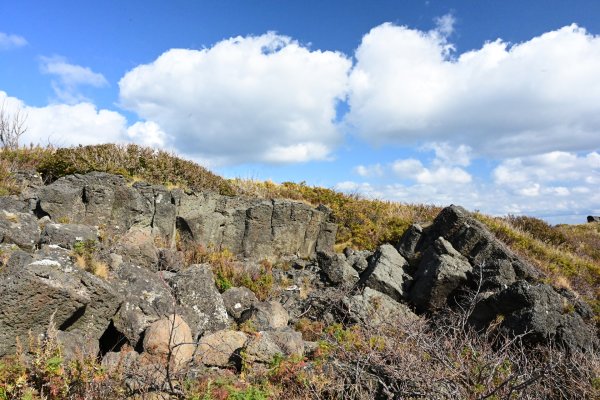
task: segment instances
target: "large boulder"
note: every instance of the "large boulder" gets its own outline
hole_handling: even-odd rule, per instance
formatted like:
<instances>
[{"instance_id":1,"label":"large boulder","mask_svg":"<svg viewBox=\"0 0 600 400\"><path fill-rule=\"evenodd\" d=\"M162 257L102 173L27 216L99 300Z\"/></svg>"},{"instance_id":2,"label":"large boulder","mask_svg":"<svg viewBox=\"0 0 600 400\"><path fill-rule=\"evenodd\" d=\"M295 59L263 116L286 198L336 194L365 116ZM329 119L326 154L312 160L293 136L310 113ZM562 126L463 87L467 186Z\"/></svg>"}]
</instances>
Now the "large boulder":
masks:
<instances>
[{"instance_id":1,"label":"large boulder","mask_svg":"<svg viewBox=\"0 0 600 400\"><path fill-rule=\"evenodd\" d=\"M239 355L239 351L246 344L248 337L243 332L230 330L222 330L203 336L199 341L194 358L194 363L209 366L225 367L231 364L238 364L241 360Z\"/></svg>"},{"instance_id":2,"label":"large boulder","mask_svg":"<svg viewBox=\"0 0 600 400\"><path fill-rule=\"evenodd\" d=\"M23 250L32 251L39 240L40 232L37 219L33 214L24 212L14 211L8 211L3 208L0 212L0 243L8 243L16 245Z\"/></svg>"},{"instance_id":3,"label":"large boulder","mask_svg":"<svg viewBox=\"0 0 600 400\"><path fill-rule=\"evenodd\" d=\"M142 334L150 324L163 316L172 314L176 305L176 301L166 279L160 273L156 273L142 267L128 263L121 263L115 272L115 286L124 299L121 307L113 319L115 329L123 334L132 346L137 346Z\"/></svg>"},{"instance_id":4,"label":"large boulder","mask_svg":"<svg viewBox=\"0 0 600 400\"><path fill-rule=\"evenodd\" d=\"M118 242L114 248L113 252L122 256L123 261L132 263L154 271L158 270L159 257L160 251L155 245L154 238L150 227L143 228L139 227L132 227L119 238Z\"/></svg>"},{"instance_id":5,"label":"large boulder","mask_svg":"<svg viewBox=\"0 0 600 400\"><path fill-rule=\"evenodd\" d=\"M237 321L239 320L244 312L252 308L253 305L259 302L259 301L255 294L249 289L245 287L232 287L223 292L222 296L225 307L229 315Z\"/></svg>"},{"instance_id":6,"label":"large boulder","mask_svg":"<svg viewBox=\"0 0 600 400\"><path fill-rule=\"evenodd\" d=\"M193 265L181 271L169 280L175 297L180 307L184 317L189 323L194 338L198 338L200 334L206 331L216 331L226 328L230 323L226 309L222 298L216 287L212 271L208 265L204 264L200 265Z\"/></svg>"},{"instance_id":7,"label":"large boulder","mask_svg":"<svg viewBox=\"0 0 600 400\"><path fill-rule=\"evenodd\" d=\"M301 333L288 329L282 329L274 331L261 331L251 337L248 341L243 351L246 362L255 363L269 363L273 361L274 357L278 356L286 356L297 355L302 356L304 353L304 344Z\"/></svg>"},{"instance_id":8,"label":"large boulder","mask_svg":"<svg viewBox=\"0 0 600 400\"><path fill-rule=\"evenodd\" d=\"M243 313L241 317L241 322L249 323L255 330L272 330L285 327L288 325L289 315L285 308L278 301L269 301L267 302L261 302L253 304L251 308Z\"/></svg>"},{"instance_id":9,"label":"large boulder","mask_svg":"<svg viewBox=\"0 0 600 400\"><path fill-rule=\"evenodd\" d=\"M317 257L319 266L330 282L336 285L342 285L340 284L351 285L359 281L359 274L348 262L343 254L339 254L324 252L318 252Z\"/></svg>"},{"instance_id":10,"label":"large boulder","mask_svg":"<svg viewBox=\"0 0 600 400\"><path fill-rule=\"evenodd\" d=\"M98 340L107 328L122 302L122 298L111 284L100 278L76 267L70 261L68 252L63 249L46 248L29 257L15 253L4 268L0 271L0 320L0 356L8 354L14 351L17 337L22 343L26 342L29 334L37 335L47 331L51 317L58 331L71 332L90 339Z\"/></svg>"},{"instance_id":11,"label":"large boulder","mask_svg":"<svg viewBox=\"0 0 600 400\"><path fill-rule=\"evenodd\" d=\"M406 274L405 269L408 265L407 261L402 257L394 247L388 244L385 244L380 246L370 259L368 268L361 274L360 280L366 284L370 288L385 294L389 296L396 301L401 301L404 296L404 282L410 277Z\"/></svg>"},{"instance_id":12,"label":"large boulder","mask_svg":"<svg viewBox=\"0 0 600 400\"><path fill-rule=\"evenodd\" d=\"M598 340L591 325L585 323L594 315L586 304L570 296L567 292L561 293L549 285L541 283L532 284L523 280L514 283L505 289L493 294L483 294L482 298L476 305L470 319L474 325L483 329L491 322L495 320L501 322L500 327L507 333L513 335L524 335L524 340L530 343L557 344L571 350L588 350L598 347Z\"/></svg>"},{"instance_id":13,"label":"large boulder","mask_svg":"<svg viewBox=\"0 0 600 400\"><path fill-rule=\"evenodd\" d=\"M361 293L351 295L343 299L342 301L348 312L348 314L353 321L373 327L389 324L396 324L399 319L409 321L418 318L407 306L394 300L390 297L382 293L376 291L366 286Z\"/></svg>"},{"instance_id":14,"label":"large boulder","mask_svg":"<svg viewBox=\"0 0 600 400\"><path fill-rule=\"evenodd\" d=\"M430 226L423 228L415 226L408 230L403 237L399 246L401 251L407 259L419 262L420 257L440 236L451 244L454 249L467 258L474 268L474 272L477 277L474 281L479 281L478 277L482 276L482 290L497 289L505 287L520 279L533 281L540 276L536 269L520 259L491 233L484 224L475 219L468 211L461 207L452 205L443 209Z\"/></svg>"},{"instance_id":15,"label":"large boulder","mask_svg":"<svg viewBox=\"0 0 600 400\"><path fill-rule=\"evenodd\" d=\"M78 224L69 224L47 223L44 227L41 235L40 242L42 244L48 244L57 245L69 249L73 248L74 245L79 242L94 242L98 240L98 231L96 227Z\"/></svg>"},{"instance_id":16,"label":"large boulder","mask_svg":"<svg viewBox=\"0 0 600 400\"><path fill-rule=\"evenodd\" d=\"M414 277L415 282L410 291L410 300L420 311L431 310L444 306L451 295L454 291L465 285L468 279L468 275L471 271L472 267L466 258L455 250L450 243L441 237L434 242L433 246L427 249L420 262Z\"/></svg>"},{"instance_id":17,"label":"large boulder","mask_svg":"<svg viewBox=\"0 0 600 400\"><path fill-rule=\"evenodd\" d=\"M163 361L170 357L174 367L178 369L188 364L192 359L195 348L190 328L186 322L178 315L174 314L167 317L164 317L152 323L145 332L143 343L144 352L152 356L155 356L157 360Z\"/></svg>"}]
</instances>

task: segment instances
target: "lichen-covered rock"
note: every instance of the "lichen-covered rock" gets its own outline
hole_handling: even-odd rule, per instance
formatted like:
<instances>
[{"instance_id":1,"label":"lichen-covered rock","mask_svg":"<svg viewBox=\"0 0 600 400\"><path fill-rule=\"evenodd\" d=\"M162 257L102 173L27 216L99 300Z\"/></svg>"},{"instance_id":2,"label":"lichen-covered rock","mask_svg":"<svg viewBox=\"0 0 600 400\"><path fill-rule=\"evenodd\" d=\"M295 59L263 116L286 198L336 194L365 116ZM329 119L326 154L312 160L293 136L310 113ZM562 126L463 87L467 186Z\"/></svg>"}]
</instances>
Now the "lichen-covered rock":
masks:
<instances>
[{"instance_id":1,"label":"lichen-covered rock","mask_svg":"<svg viewBox=\"0 0 600 400\"><path fill-rule=\"evenodd\" d=\"M250 289L243 287L233 287L226 290L222 295L223 301L228 314L237 321L241 318L243 312L250 309L255 304L259 302L256 296Z\"/></svg>"},{"instance_id":2,"label":"lichen-covered rock","mask_svg":"<svg viewBox=\"0 0 600 400\"><path fill-rule=\"evenodd\" d=\"M123 303L113 320L115 328L124 335L132 346L136 346L140 338L147 327L162 316L172 314L176 305L176 301L166 279L159 273L153 272L145 268L128 263L122 263L115 272L116 287L123 297Z\"/></svg>"},{"instance_id":3,"label":"lichen-covered rock","mask_svg":"<svg viewBox=\"0 0 600 400\"><path fill-rule=\"evenodd\" d=\"M302 356L304 353L304 344L301 334L290 329L282 329L274 331L261 331L251 337L248 341L244 350L245 361L252 363L268 363L272 362L273 358L279 355L285 356L298 355Z\"/></svg>"},{"instance_id":4,"label":"lichen-covered rock","mask_svg":"<svg viewBox=\"0 0 600 400\"><path fill-rule=\"evenodd\" d=\"M58 331L67 331L92 339L99 339L110 323L111 319L119 308L122 298L108 282L76 267L71 263L65 250L57 249L47 249L38 253L28 259L15 253L15 259L0 271L0 322L0 355L10 354L15 348L15 338L19 337L22 343L26 342L30 331L34 336L47 330L51 317Z\"/></svg>"},{"instance_id":5,"label":"lichen-covered rock","mask_svg":"<svg viewBox=\"0 0 600 400\"><path fill-rule=\"evenodd\" d=\"M173 290L174 295L180 306L184 317L189 323L194 338L198 338L200 334L206 331L216 331L226 328L230 323L223 300L215 285L213 274L211 268L205 264L200 265L193 265L181 271L169 280Z\"/></svg>"},{"instance_id":6,"label":"lichen-covered rock","mask_svg":"<svg viewBox=\"0 0 600 400\"><path fill-rule=\"evenodd\" d=\"M251 308L243 313L241 317L241 322L249 322L254 329L259 330L271 330L285 327L288 325L289 315L285 308L278 301L270 301L266 302L261 302L253 304Z\"/></svg>"},{"instance_id":7,"label":"lichen-covered rock","mask_svg":"<svg viewBox=\"0 0 600 400\"><path fill-rule=\"evenodd\" d=\"M150 228L133 227L120 237L117 244L113 250L116 253L122 256L123 261L138 265L154 271L158 270L159 255L159 251L155 244L153 235Z\"/></svg>"},{"instance_id":8,"label":"lichen-covered rock","mask_svg":"<svg viewBox=\"0 0 600 400\"><path fill-rule=\"evenodd\" d=\"M77 242L98 241L98 231L96 227L78 224L67 224L47 223L44 227L41 235L40 242L42 244L48 244L57 245L70 250Z\"/></svg>"},{"instance_id":9,"label":"lichen-covered rock","mask_svg":"<svg viewBox=\"0 0 600 400\"><path fill-rule=\"evenodd\" d=\"M382 293L376 291L366 286L362 292L347 297L342 300L345 306L351 319L357 322L374 327L386 324L396 324L399 319L406 320L410 320L418 318L407 306L394 300L390 297Z\"/></svg>"},{"instance_id":10,"label":"lichen-covered rock","mask_svg":"<svg viewBox=\"0 0 600 400\"><path fill-rule=\"evenodd\" d=\"M24 250L33 251L39 240L40 232L36 217L32 214L18 211L8 211L5 209L0 209L0 243L5 243L14 244Z\"/></svg>"}]
</instances>

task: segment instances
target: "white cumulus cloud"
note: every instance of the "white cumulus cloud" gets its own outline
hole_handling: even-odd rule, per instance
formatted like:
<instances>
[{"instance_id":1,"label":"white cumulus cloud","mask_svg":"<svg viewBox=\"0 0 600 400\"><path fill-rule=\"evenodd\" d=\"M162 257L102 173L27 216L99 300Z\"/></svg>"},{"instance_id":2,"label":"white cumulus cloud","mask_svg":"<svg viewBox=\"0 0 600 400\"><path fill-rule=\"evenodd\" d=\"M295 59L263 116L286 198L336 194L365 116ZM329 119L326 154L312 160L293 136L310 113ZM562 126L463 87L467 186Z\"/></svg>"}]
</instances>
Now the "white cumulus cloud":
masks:
<instances>
[{"instance_id":1,"label":"white cumulus cloud","mask_svg":"<svg viewBox=\"0 0 600 400\"><path fill-rule=\"evenodd\" d=\"M22 47L27 45L27 41L24 37L17 35L0 32L0 50L7 50L15 48Z\"/></svg>"},{"instance_id":2,"label":"white cumulus cloud","mask_svg":"<svg viewBox=\"0 0 600 400\"><path fill-rule=\"evenodd\" d=\"M108 85L108 82L102 74L92 71L89 67L85 67L69 63L64 57L56 56L51 57L41 57L41 61L40 68L43 73L52 75L56 78L52 80L52 86L58 99L68 103L76 103L86 99L78 92L78 87L84 85L95 87L102 87Z\"/></svg>"},{"instance_id":3,"label":"white cumulus cloud","mask_svg":"<svg viewBox=\"0 0 600 400\"><path fill-rule=\"evenodd\" d=\"M346 120L367 140L378 144L394 142L406 145L431 141L461 143L470 146L476 153L498 157L511 157L547 153L553 151L583 151L600 147L600 38L575 25L548 32L521 43L511 44L498 40L486 43L481 48L456 55L446 36L454 23L439 20L437 29L425 32L387 23L374 28L364 36L355 54L356 63L350 76L349 113Z\"/></svg>"},{"instance_id":4,"label":"white cumulus cloud","mask_svg":"<svg viewBox=\"0 0 600 400\"><path fill-rule=\"evenodd\" d=\"M85 145L112 142L122 142L126 139L127 127L126 117L117 112L104 109L99 109L91 103L81 103L73 105L63 104L53 104L42 107L36 107L28 106L17 98L8 96L5 92L0 91L0 104L4 104L9 114L17 110L21 110L22 114L26 116L26 124L27 130L21 139L21 144L51 144L55 146L68 146L81 144Z\"/></svg>"},{"instance_id":5,"label":"white cumulus cloud","mask_svg":"<svg viewBox=\"0 0 600 400\"><path fill-rule=\"evenodd\" d=\"M352 63L347 57L337 52L311 50L288 37L268 33L260 36L230 38L203 50L171 49L149 64L139 66L128 72L119 83L121 104L147 121L153 121L174 138L173 147L189 155L210 160L214 163L229 164L253 161L272 163L287 163L330 158L331 149L342 139L336 123L336 104L344 97L347 86L347 75Z\"/></svg>"}]
</instances>

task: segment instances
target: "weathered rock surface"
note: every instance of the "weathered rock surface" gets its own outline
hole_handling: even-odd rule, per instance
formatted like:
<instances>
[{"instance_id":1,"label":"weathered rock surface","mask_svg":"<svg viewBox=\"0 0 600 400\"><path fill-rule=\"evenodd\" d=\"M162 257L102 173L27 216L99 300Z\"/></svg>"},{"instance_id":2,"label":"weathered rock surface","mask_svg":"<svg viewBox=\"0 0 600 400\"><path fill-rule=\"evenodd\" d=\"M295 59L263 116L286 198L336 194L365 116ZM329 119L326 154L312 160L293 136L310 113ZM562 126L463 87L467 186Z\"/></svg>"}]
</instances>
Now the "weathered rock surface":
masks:
<instances>
[{"instance_id":1,"label":"weathered rock surface","mask_svg":"<svg viewBox=\"0 0 600 400\"><path fill-rule=\"evenodd\" d=\"M367 286L389 296L396 301L401 301L404 295L404 281L410 277L404 271L408 264L406 260L402 257L394 247L388 244L385 244L380 246L370 259L368 268L361 274L360 282L365 282Z\"/></svg>"},{"instance_id":2,"label":"weathered rock surface","mask_svg":"<svg viewBox=\"0 0 600 400\"><path fill-rule=\"evenodd\" d=\"M510 334L527 333L527 340L534 343L553 343L572 349L585 349L597 345L593 326L585 321L592 315L588 308L571 293L566 290L559 292L549 285L540 282L537 270L516 256L481 223L461 207L451 206L442 210L430 226L424 227L415 225L405 233L399 246L400 252L412 263L408 269L414 281L407 297L419 311L432 310L444 305L455 293L478 293L471 322L482 330L497 318L502 318L501 329Z\"/></svg>"},{"instance_id":3,"label":"weathered rock surface","mask_svg":"<svg viewBox=\"0 0 600 400\"><path fill-rule=\"evenodd\" d=\"M589 350L598 345L598 339L595 335L593 328L584 321L593 315L588 306L581 302L563 295L547 284L532 284L521 279L502 291L486 297L476 304L471 320L477 326L484 327L492 321L501 316L501 328L509 334L525 334L524 340L531 343L553 343L571 349Z\"/></svg>"},{"instance_id":4,"label":"weathered rock surface","mask_svg":"<svg viewBox=\"0 0 600 400\"><path fill-rule=\"evenodd\" d=\"M467 258L474 268L474 272L482 275L482 290L499 289L514 282L519 279L534 280L539 277L539 273L532 267L520 259L494 236L486 227L463 208L458 206L450 206L443 209L430 226L422 229L415 226L407 231L403 237L399 247L407 259L419 260L418 254L423 254L441 236L450 243L454 249Z\"/></svg>"},{"instance_id":5,"label":"weathered rock surface","mask_svg":"<svg viewBox=\"0 0 600 400\"><path fill-rule=\"evenodd\" d=\"M289 315L285 308L277 301L271 301L267 302L261 302L253 304L251 308L243 313L241 317L241 322L249 322L254 329L259 330L271 330L286 327L289 320Z\"/></svg>"},{"instance_id":6,"label":"weathered rock surface","mask_svg":"<svg viewBox=\"0 0 600 400\"><path fill-rule=\"evenodd\" d=\"M143 344L144 352L161 359L170 354L171 354L171 359L175 367L179 368L185 365L191 361L194 353L195 348L190 328L186 322L178 315L174 314L166 318L162 318L152 323L148 328L144 336Z\"/></svg>"},{"instance_id":7,"label":"weathered rock surface","mask_svg":"<svg viewBox=\"0 0 600 400\"><path fill-rule=\"evenodd\" d=\"M305 204L283 200L268 201L253 199L221 196L211 193L182 195L179 209L178 228L183 236L209 248L222 249L227 248L235 254L254 259L274 259L280 256L296 254L300 257L314 257L316 249L332 250L336 231L335 224L330 221L330 211L325 208L314 208Z\"/></svg>"},{"instance_id":8,"label":"weathered rock surface","mask_svg":"<svg viewBox=\"0 0 600 400\"><path fill-rule=\"evenodd\" d=\"M115 272L117 280L116 287L124 298L123 303L113 320L115 328L124 335L132 346L137 346L139 340L145 330L150 324L163 316L173 314L176 301L170 289L166 280L160 273L156 273L142 267L128 263L122 263Z\"/></svg>"},{"instance_id":9,"label":"weathered rock surface","mask_svg":"<svg viewBox=\"0 0 600 400\"><path fill-rule=\"evenodd\" d=\"M178 303L181 307L184 318L188 321L194 338L198 338L199 335L206 331L216 331L226 328L230 323L223 300L215 285L214 278L210 266L204 264L202 265L193 265L185 269L170 279L170 283Z\"/></svg>"},{"instance_id":10,"label":"weathered rock surface","mask_svg":"<svg viewBox=\"0 0 600 400\"><path fill-rule=\"evenodd\" d=\"M254 363L270 363L276 355L290 356L295 354L300 355L304 355L304 344L301 334L290 329L284 329L275 331L261 331L251 337L244 348L245 359L249 362Z\"/></svg>"},{"instance_id":11,"label":"weathered rock surface","mask_svg":"<svg viewBox=\"0 0 600 400\"><path fill-rule=\"evenodd\" d=\"M29 332L35 335L42 333L48 328L51 316L58 330L76 333L81 336L98 340L107 328L122 302L122 298L113 287L103 280L70 264L66 250L46 248L28 259L21 254L13 254L14 259L0 273L0 327L0 356L14 352L15 338L19 337L22 343L26 342Z\"/></svg>"},{"instance_id":12,"label":"weathered rock surface","mask_svg":"<svg viewBox=\"0 0 600 400\"><path fill-rule=\"evenodd\" d=\"M31 251L34 249L39 240L40 230L38 226L37 219L33 214L16 211L7 211L5 208L0 211L0 243L8 243L17 245L20 249Z\"/></svg>"},{"instance_id":13,"label":"weathered rock surface","mask_svg":"<svg viewBox=\"0 0 600 400\"><path fill-rule=\"evenodd\" d=\"M96 241L98 240L98 232L96 228L88 225L72 224L65 224L47 223L44 227L40 239L40 244L48 244L57 245L64 248L71 249L77 242Z\"/></svg>"},{"instance_id":14,"label":"weathered rock surface","mask_svg":"<svg viewBox=\"0 0 600 400\"><path fill-rule=\"evenodd\" d=\"M248 337L242 331L222 330L203 336L199 341L194 358L194 364L203 364L207 366L212 366L225 367L233 363L237 364L242 360L238 352L247 343Z\"/></svg>"},{"instance_id":15,"label":"weathered rock surface","mask_svg":"<svg viewBox=\"0 0 600 400\"><path fill-rule=\"evenodd\" d=\"M250 289L243 287L233 287L226 290L222 295L223 301L228 314L237 321L241 318L243 312L250 309L253 305L259 302L255 294Z\"/></svg>"},{"instance_id":16,"label":"weathered rock surface","mask_svg":"<svg viewBox=\"0 0 600 400\"><path fill-rule=\"evenodd\" d=\"M343 254L339 254L323 252L319 252L317 257L319 266L330 282L336 285L344 284L351 285L359 281L359 273L347 262L346 258Z\"/></svg>"},{"instance_id":17,"label":"weathered rock surface","mask_svg":"<svg viewBox=\"0 0 600 400\"><path fill-rule=\"evenodd\" d=\"M394 300L390 297L382 293L376 291L366 286L362 293L354 294L343 299L343 303L347 309L351 319L369 326L379 326L383 324L394 324L399 319L406 320L410 320L418 318L407 306Z\"/></svg>"},{"instance_id":18,"label":"weathered rock surface","mask_svg":"<svg viewBox=\"0 0 600 400\"><path fill-rule=\"evenodd\" d=\"M600 216L588 216L587 218L587 222L590 223L596 222L600 222Z\"/></svg>"},{"instance_id":19,"label":"weathered rock surface","mask_svg":"<svg viewBox=\"0 0 600 400\"><path fill-rule=\"evenodd\" d=\"M467 274L471 272L472 267L466 258L455 250L450 243L441 237L434 242L433 246L427 249L420 262L414 277L415 282L410 291L410 300L420 311L431 310L441 307L445 305L449 296L457 289L466 284L468 278Z\"/></svg>"}]
</instances>

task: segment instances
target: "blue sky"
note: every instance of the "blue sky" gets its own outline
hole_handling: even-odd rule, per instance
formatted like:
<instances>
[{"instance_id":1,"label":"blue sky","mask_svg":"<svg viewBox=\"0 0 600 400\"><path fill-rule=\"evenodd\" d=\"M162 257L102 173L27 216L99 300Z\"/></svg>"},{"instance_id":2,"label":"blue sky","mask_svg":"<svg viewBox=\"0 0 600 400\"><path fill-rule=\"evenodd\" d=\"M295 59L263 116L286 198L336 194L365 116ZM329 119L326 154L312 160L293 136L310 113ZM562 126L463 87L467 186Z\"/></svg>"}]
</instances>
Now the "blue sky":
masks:
<instances>
[{"instance_id":1,"label":"blue sky","mask_svg":"<svg viewBox=\"0 0 600 400\"><path fill-rule=\"evenodd\" d=\"M0 1L0 99L8 110L23 109L28 115L27 142L69 145L108 142L134 142L175 151L228 177L300 181L376 198L443 205L454 203L496 215L527 213L554 222L583 222L586 214L600 214L600 17L600 1L375 1L148 1Z\"/></svg>"}]
</instances>

